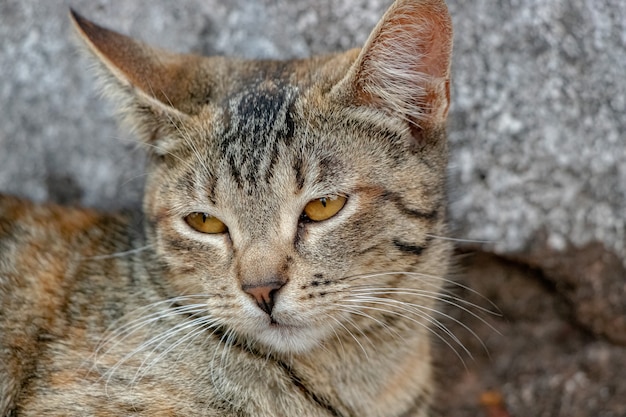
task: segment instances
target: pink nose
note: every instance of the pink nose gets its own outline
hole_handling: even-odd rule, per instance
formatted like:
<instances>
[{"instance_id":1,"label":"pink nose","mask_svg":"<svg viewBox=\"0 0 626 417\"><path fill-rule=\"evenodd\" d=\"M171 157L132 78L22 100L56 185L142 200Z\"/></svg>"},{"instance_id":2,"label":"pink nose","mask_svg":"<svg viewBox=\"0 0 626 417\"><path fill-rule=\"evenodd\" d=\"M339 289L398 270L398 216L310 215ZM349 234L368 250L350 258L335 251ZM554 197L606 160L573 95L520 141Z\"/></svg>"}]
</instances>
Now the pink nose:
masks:
<instances>
[{"instance_id":1,"label":"pink nose","mask_svg":"<svg viewBox=\"0 0 626 417\"><path fill-rule=\"evenodd\" d=\"M260 308L269 315L271 315L275 302L275 297L279 290L283 287L285 283L281 281L272 281L258 284L243 284L241 289L252 297Z\"/></svg>"}]
</instances>

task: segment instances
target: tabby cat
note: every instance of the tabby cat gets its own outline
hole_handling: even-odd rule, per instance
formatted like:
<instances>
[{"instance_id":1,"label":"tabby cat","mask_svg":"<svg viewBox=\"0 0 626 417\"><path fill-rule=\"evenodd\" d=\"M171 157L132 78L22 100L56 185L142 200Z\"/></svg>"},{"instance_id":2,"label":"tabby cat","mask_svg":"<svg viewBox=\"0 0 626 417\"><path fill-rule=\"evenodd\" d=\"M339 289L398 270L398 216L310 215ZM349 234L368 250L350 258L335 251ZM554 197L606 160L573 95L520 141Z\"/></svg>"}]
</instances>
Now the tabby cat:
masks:
<instances>
[{"instance_id":1,"label":"tabby cat","mask_svg":"<svg viewBox=\"0 0 626 417\"><path fill-rule=\"evenodd\" d=\"M451 250L445 235L446 120L449 104L449 73L452 32L447 6L440 0L400 0L392 5L361 50L292 61L259 61L177 54L157 49L97 25L72 12L72 19L122 117L145 144L149 154L147 183L142 214L103 214L92 210L33 204L7 195L0 198L0 414L4 416L386 416L430 416L433 387L430 340Z\"/></svg>"}]
</instances>

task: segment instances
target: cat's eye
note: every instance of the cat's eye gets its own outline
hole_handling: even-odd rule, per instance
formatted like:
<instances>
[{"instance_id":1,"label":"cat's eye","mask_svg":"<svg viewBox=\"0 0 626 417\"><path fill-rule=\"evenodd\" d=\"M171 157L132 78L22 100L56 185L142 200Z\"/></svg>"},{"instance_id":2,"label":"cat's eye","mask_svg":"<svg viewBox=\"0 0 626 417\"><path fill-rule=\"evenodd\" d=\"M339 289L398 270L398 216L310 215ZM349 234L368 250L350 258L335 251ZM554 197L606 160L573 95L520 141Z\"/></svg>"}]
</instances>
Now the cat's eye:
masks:
<instances>
[{"instance_id":1,"label":"cat's eye","mask_svg":"<svg viewBox=\"0 0 626 417\"><path fill-rule=\"evenodd\" d=\"M304 207L303 216L306 219L317 222L326 220L336 215L344 206L347 200L345 196L334 195L332 196L328 196L317 199L311 201Z\"/></svg>"},{"instance_id":2,"label":"cat's eye","mask_svg":"<svg viewBox=\"0 0 626 417\"><path fill-rule=\"evenodd\" d=\"M193 212L185 217L186 223L194 229L199 232L209 234L217 234L226 232L228 229L226 225L222 221L215 217L201 212Z\"/></svg>"}]
</instances>

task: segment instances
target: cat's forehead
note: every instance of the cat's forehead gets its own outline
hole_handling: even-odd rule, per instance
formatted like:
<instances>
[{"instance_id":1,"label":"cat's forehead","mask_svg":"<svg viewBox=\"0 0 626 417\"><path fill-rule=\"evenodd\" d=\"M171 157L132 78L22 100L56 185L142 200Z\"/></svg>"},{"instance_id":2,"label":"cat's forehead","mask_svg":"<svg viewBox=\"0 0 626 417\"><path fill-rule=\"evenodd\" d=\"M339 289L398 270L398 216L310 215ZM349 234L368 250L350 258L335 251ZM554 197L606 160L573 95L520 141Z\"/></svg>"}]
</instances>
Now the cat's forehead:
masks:
<instances>
[{"instance_id":1,"label":"cat's forehead","mask_svg":"<svg viewBox=\"0 0 626 417\"><path fill-rule=\"evenodd\" d=\"M221 102L223 134L224 142L249 139L255 142L262 138L276 138L287 140L293 137L294 122L293 117L294 110L293 105L299 93L299 88L281 79L264 79L260 77L242 85L239 89L228 94Z\"/></svg>"},{"instance_id":2,"label":"cat's forehead","mask_svg":"<svg viewBox=\"0 0 626 417\"><path fill-rule=\"evenodd\" d=\"M220 121L214 125L218 127L211 140L217 151L218 159L227 163L229 173L241 189L248 185L258 186L274 174L275 165L281 151L287 148L294 139L294 104L299 89L280 80L256 78L224 97L220 104L220 111L216 116Z\"/></svg>"}]
</instances>

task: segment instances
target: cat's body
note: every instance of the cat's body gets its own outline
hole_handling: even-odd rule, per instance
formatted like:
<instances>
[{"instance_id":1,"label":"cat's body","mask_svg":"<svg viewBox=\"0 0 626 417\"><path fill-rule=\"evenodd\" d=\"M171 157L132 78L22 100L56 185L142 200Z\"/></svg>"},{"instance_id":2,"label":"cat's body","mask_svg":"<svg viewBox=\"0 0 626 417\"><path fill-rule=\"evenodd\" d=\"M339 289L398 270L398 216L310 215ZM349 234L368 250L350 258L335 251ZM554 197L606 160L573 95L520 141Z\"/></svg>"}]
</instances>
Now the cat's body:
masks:
<instances>
[{"instance_id":1,"label":"cat's body","mask_svg":"<svg viewBox=\"0 0 626 417\"><path fill-rule=\"evenodd\" d=\"M431 328L439 291L448 268L450 245L436 236L445 235L445 176L447 156L444 125L449 101L450 22L444 3L433 1L400 1L391 8L362 51L307 60L284 62L244 61L170 54L150 48L75 16L79 32L102 64L101 69L126 118L152 150L142 220L54 206L41 207L10 197L0 197L0 411L3 415L296 416L427 416L433 387L430 348Z\"/></svg>"}]
</instances>

